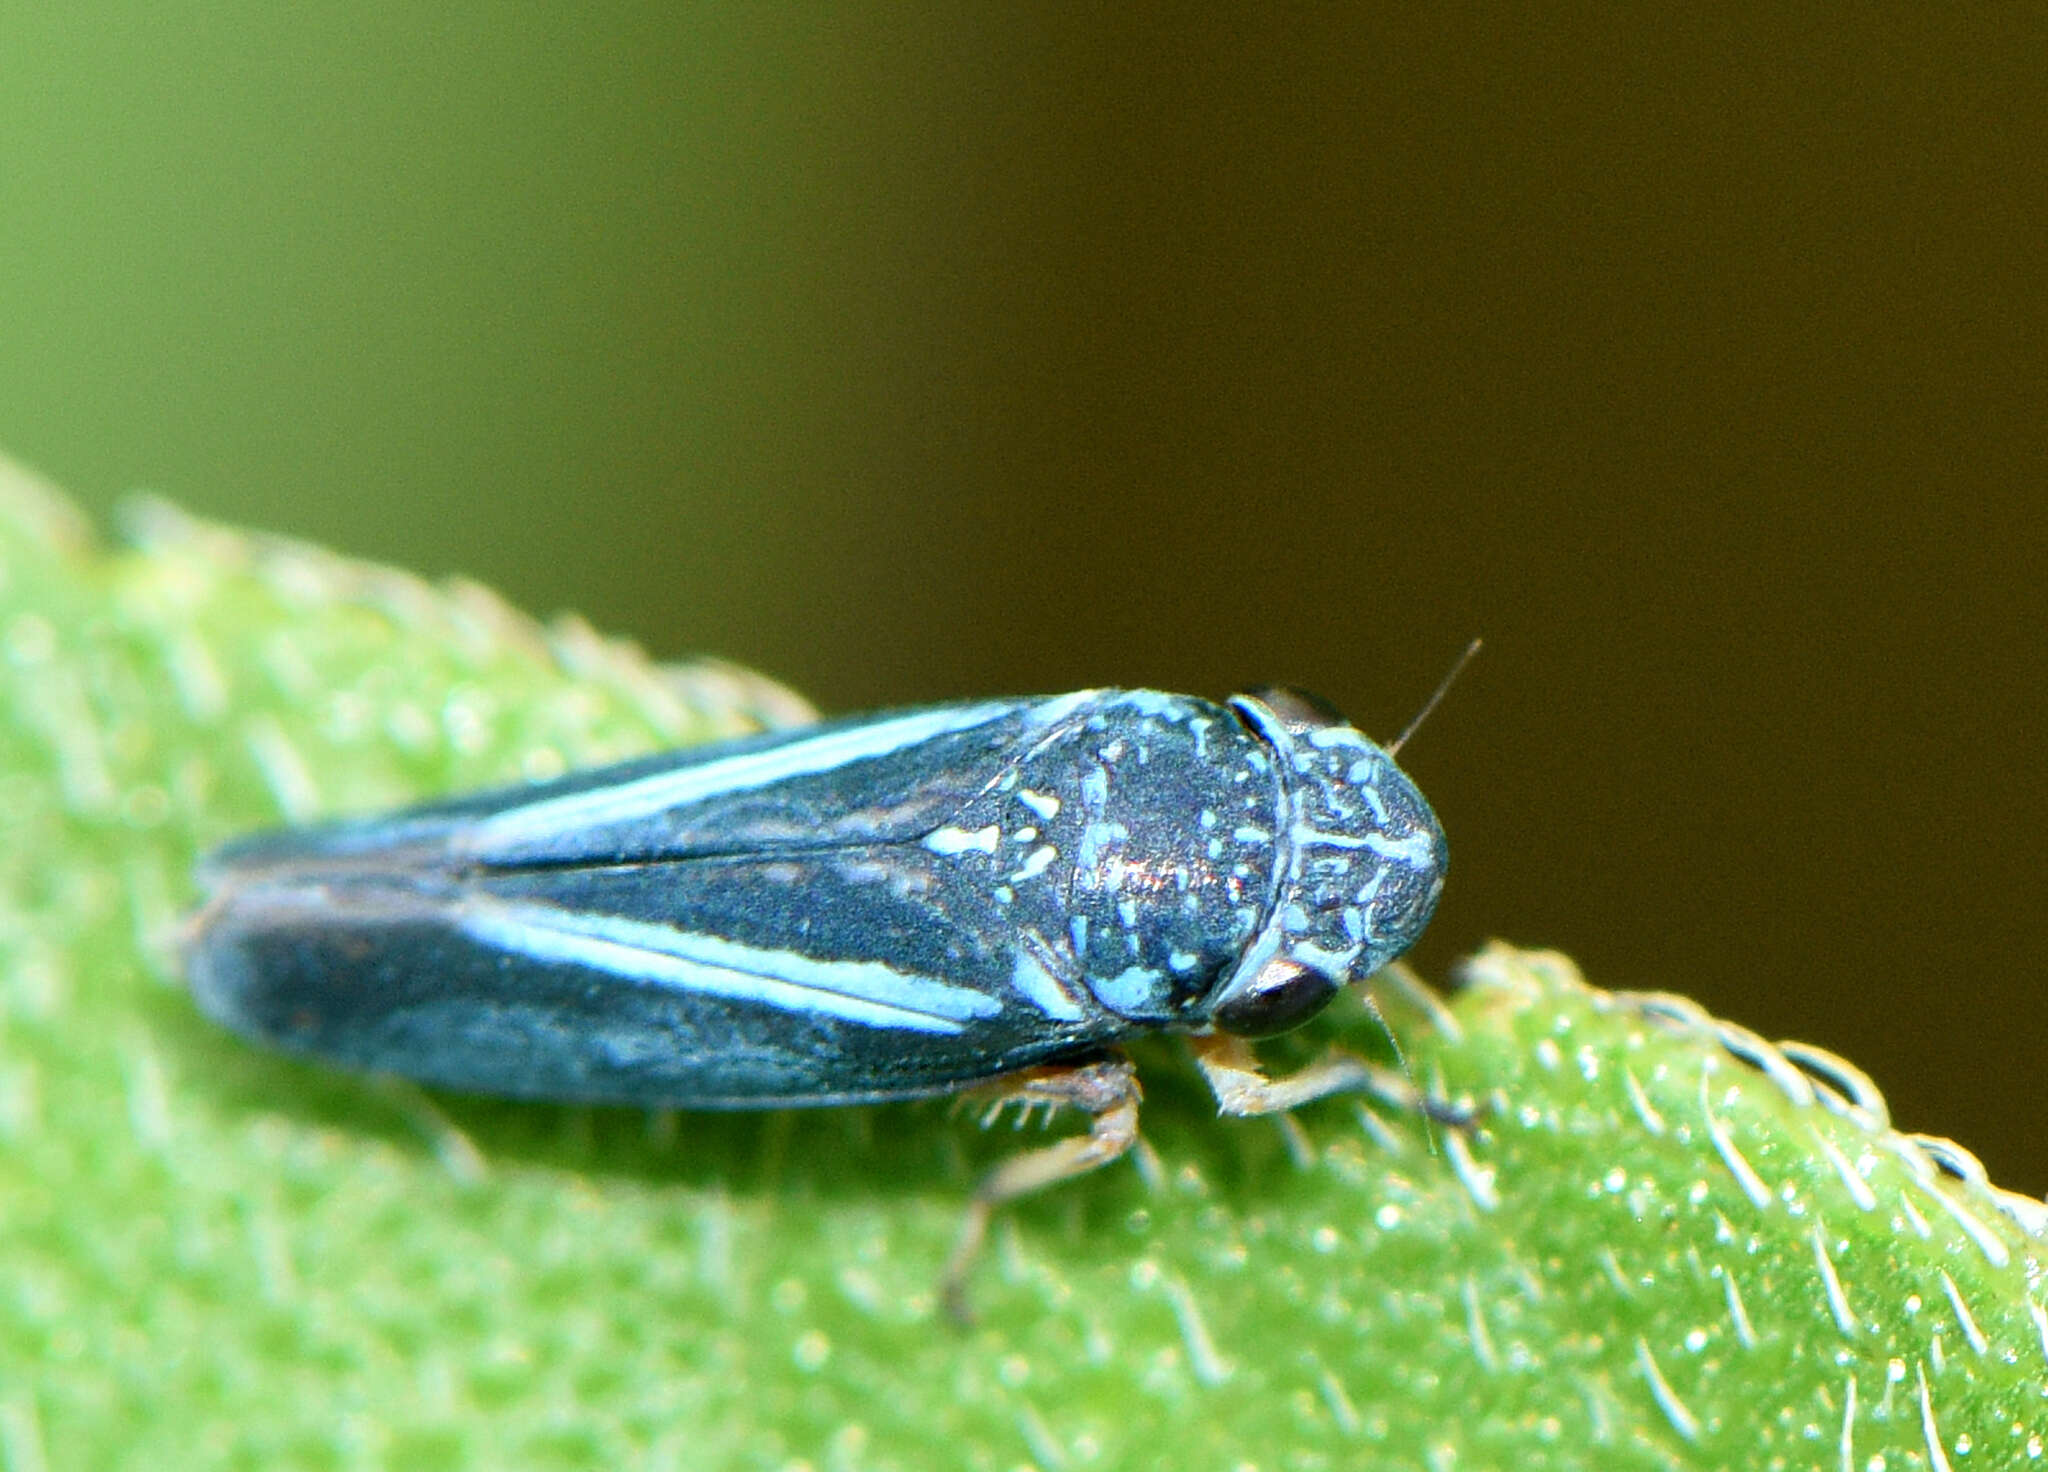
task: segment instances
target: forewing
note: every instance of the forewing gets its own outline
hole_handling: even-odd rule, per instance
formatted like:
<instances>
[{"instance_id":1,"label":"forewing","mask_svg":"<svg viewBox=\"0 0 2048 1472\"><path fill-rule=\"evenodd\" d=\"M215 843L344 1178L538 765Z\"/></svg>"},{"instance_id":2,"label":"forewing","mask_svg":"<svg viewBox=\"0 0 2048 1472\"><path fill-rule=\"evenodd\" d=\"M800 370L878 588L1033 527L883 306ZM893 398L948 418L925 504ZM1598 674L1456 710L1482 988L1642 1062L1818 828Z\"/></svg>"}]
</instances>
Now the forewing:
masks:
<instances>
[{"instance_id":1,"label":"forewing","mask_svg":"<svg viewBox=\"0 0 2048 1472\"><path fill-rule=\"evenodd\" d=\"M835 722L664 753L570 774L554 781L486 792L370 818L260 834L224 845L206 857L199 875L209 890L251 876L371 868L456 871L468 866L508 868L637 862L718 854L802 850L915 838L930 831L1004 772L1018 740L1042 723L1049 702L1003 700L931 707Z\"/></svg>"},{"instance_id":2,"label":"forewing","mask_svg":"<svg viewBox=\"0 0 2048 1472\"><path fill-rule=\"evenodd\" d=\"M533 789L475 797L367 822L264 837L222 850L208 869L214 895L192 930L187 967L201 1006L228 1026L288 1049L458 1088L540 1097L701 1106L820 1102L931 1093L1107 1039L1120 1025L1093 1009L1017 1005L1017 935L985 883L967 882L934 831L1006 775L1084 696L928 708L646 760ZM1038 968L1027 992L1048 996Z\"/></svg>"},{"instance_id":3,"label":"forewing","mask_svg":"<svg viewBox=\"0 0 2048 1472\"><path fill-rule=\"evenodd\" d=\"M287 1050L463 1090L530 1097L684 1107L749 1107L913 1096L943 1091L1120 1036L1123 1024L1095 1009L1058 1019L1017 993L1015 935L995 925L979 893L934 894L931 853L914 843L775 859L696 858L620 866L473 872L450 882L435 876L291 875L226 888L202 916L188 956L188 977L203 1010L233 1029Z\"/></svg>"}]
</instances>

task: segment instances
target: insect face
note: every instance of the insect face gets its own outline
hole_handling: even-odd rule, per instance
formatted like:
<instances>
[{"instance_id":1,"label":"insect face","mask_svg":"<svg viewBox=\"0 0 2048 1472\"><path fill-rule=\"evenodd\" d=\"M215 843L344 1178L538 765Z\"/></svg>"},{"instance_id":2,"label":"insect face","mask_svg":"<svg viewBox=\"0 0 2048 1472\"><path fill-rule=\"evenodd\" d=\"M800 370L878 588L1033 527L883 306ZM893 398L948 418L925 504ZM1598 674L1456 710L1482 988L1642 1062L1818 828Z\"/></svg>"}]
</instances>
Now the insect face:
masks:
<instances>
[{"instance_id":1,"label":"insect face","mask_svg":"<svg viewBox=\"0 0 2048 1472\"><path fill-rule=\"evenodd\" d=\"M1440 895L1448 856L1444 836L1426 800L1383 750L1320 704L1293 691L1236 697L1231 707L1272 746L1279 783L1272 903L1263 928L1211 1002L1215 1024L1228 1032L1257 1037L1288 1031L1319 1012L1348 980L1366 977L1406 951L1424 931Z\"/></svg>"}]
</instances>

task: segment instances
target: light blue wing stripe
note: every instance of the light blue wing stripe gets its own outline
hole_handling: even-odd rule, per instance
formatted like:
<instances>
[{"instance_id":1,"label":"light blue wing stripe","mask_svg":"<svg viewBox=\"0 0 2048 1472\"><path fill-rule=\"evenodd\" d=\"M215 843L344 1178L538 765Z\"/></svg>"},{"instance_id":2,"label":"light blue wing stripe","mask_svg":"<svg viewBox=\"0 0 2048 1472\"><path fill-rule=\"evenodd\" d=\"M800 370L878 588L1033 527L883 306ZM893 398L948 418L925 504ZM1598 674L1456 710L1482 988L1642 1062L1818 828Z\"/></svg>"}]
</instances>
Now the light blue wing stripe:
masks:
<instances>
[{"instance_id":1,"label":"light blue wing stripe","mask_svg":"<svg viewBox=\"0 0 2048 1472\"><path fill-rule=\"evenodd\" d=\"M794 740L766 749L703 762L609 786L536 801L477 821L456 838L457 849L469 857L487 860L491 851L586 828L631 821L709 797L760 788L786 779L823 772L852 762L879 758L932 738L966 730L1020 710L1018 702L998 701L944 706Z\"/></svg>"},{"instance_id":2,"label":"light blue wing stripe","mask_svg":"<svg viewBox=\"0 0 2048 1472\"><path fill-rule=\"evenodd\" d=\"M458 906L459 924L467 936L517 955L588 967L642 983L761 1003L791 1012L828 1016L877 1027L957 1035L967 1020L1000 1012L1000 1001L972 989L905 972L878 962L822 961L796 952L751 947L722 938L655 924L540 905L471 900Z\"/></svg>"}]
</instances>

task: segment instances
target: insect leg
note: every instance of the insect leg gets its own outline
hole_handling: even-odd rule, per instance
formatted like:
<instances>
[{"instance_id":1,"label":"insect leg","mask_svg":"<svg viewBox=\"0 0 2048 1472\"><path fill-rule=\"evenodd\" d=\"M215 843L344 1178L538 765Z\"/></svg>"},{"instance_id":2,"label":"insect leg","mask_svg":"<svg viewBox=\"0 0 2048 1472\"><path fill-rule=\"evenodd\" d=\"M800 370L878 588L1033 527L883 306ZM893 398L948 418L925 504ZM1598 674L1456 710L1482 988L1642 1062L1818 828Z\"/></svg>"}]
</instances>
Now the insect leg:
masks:
<instances>
[{"instance_id":1,"label":"insect leg","mask_svg":"<svg viewBox=\"0 0 2048 1472\"><path fill-rule=\"evenodd\" d=\"M1108 1164L1126 1153L1137 1139L1141 1090L1133 1063L1119 1056L1078 1066L1033 1068L999 1081L987 1095L994 1111L1013 1101L1024 1107L1074 1105L1091 1113L1091 1130L1012 1157L987 1173L974 1191L958 1240L941 1277L941 1295L949 1314L962 1325L973 1321L966 1297L966 1277L982 1246L993 1211L1008 1201Z\"/></svg>"},{"instance_id":2,"label":"insect leg","mask_svg":"<svg viewBox=\"0 0 2048 1472\"><path fill-rule=\"evenodd\" d=\"M1221 1114L1246 1116L1280 1112L1340 1092L1369 1092L1402 1109L1414 1111L1441 1123L1470 1124L1465 1113L1428 1098L1401 1073L1335 1049L1288 1077L1273 1080L1266 1077L1248 1040L1234 1035L1215 1033L1190 1036L1188 1042L1195 1060L1215 1094Z\"/></svg>"}]
</instances>

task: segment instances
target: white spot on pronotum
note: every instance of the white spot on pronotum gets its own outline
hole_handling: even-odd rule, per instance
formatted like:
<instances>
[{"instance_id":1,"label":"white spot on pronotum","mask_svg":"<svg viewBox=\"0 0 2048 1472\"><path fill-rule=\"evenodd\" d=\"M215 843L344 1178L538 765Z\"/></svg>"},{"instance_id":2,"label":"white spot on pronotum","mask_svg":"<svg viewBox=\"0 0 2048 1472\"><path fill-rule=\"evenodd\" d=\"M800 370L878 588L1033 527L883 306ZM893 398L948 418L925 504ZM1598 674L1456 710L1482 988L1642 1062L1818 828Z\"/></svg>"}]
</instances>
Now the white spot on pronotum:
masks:
<instances>
[{"instance_id":1,"label":"white spot on pronotum","mask_svg":"<svg viewBox=\"0 0 2048 1472\"><path fill-rule=\"evenodd\" d=\"M1035 877L1044 871L1057 856L1057 848L1050 844L1044 844L1033 850L1019 867L1007 877L1013 882L1021 882Z\"/></svg>"},{"instance_id":2,"label":"white spot on pronotum","mask_svg":"<svg viewBox=\"0 0 2048 1472\"><path fill-rule=\"evenodd\" d=\"M1049 823L1055 818L1061 809L1062 804L1058 797L1021 787L1016 794L1017 799L1040 817L1044 821Z\"/></svg>"},{"instance_id":3,"label":"white spot on pronotum","mask_svg":"<svg viewBox=\"0 0 2048 1472\"><path fill-rule=\"evenodd\" d=\"M1709 1098L1709 1070L1703 1066L1701 1074L1700 1099L1710 1138L1717 1152L1752 1205L1759 1210L1765 1209L1770 1201L1770 1193L1757 1173L1737 1147L1725 1128L1713 1113Z\"/></svg>"},{"instance_id":4,"label":"white spot on pronotum","mask_svg":"<svg viewBox=\"0 0 2048 1472\"><path fill-rule=\"evenodd\" d=\"M924 838L923 845L936 854L949 857L971 852L994 855L1002 832L998 825L990 824L976 830L966 830L952 826L938 828Z\"/></svg>"},{"instance_id":5,"label":"white spot on pronotum","mask_svg":"<svg viewBox=\"0 0 2048 1472\"><path fill-rule=\"evenodd\" d=\"M1950 1274L1944 1270L1939 1274L1959 1327L1973 1350L1980 1356L1987 1352L1988 1341L1971 1314Z\"/></svg>"},{"instance_id":6,"label":"white spot on pronotum","mask_svg":"<svg viewBox=\"0 0 2048 1472\"><path fill-rule=\"evenodd\" d=\"M1093 981L1092 988L1097 998L1112 1010L1127 1015L1135 1013L1152 1001L1162 973L1135 965L1126 968L1114 977Z\"/></svg>"},{"instance_id":7,"label":"white spot on pronotum","mask_svg":"<svg viewBox=\"0 0 2048 1472\"><path fill-rule=\"evenodd\" d=\"M1929 1464L1934 1472L1953 1472L1952 1466L1945 1454L1935 1416L1924 1368L1916 1366L1923 1435L1928 1454Z\"/></svg>"},{"instance_id":8,"label":"white spot on pronotum","mask_svg":"<svg viewBox=\"0 0 2048 1472\"><path fill-rule=\"evenodd\" d=\"M1638 1366L1659 1408L1677 1433L1686 1441L1696 1440L1700 1430L1698 1419L1683 1402L1663 1376L1646 1340L1639 1335L1636 1340L1636 1357Z\"/></svg>"},{"instance_id":9,"label":"white spot on pronotum","mask_svg":"<svg viewBox=\"0 0 2048 1472\"><path fill-rule=\"evenodd\" d=\"M2029 1300L2027 1306L2035 1325L2044 1360L2048 1362L2048 1310L2044 1310L2040 1304Z\"/></svg>"},{"instance_id":10,"label":"white spot on pronotum","mask_svg":"<svg viewBox=\"0 0 2048 1472\"><path fill-rule=\"evenodd\" d=\"M1818 1270L1821 1276L1831 1315L1840 1331L1846 1336L1853 1336L1858 1332L1859 1324L1849 1306L1839 1277L1825 1241L1821 1225L1817 1221L1811 1228L1810 1236Z\"/></svg>"}]
</instances>

